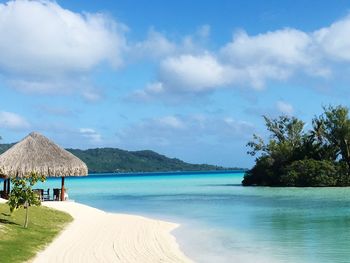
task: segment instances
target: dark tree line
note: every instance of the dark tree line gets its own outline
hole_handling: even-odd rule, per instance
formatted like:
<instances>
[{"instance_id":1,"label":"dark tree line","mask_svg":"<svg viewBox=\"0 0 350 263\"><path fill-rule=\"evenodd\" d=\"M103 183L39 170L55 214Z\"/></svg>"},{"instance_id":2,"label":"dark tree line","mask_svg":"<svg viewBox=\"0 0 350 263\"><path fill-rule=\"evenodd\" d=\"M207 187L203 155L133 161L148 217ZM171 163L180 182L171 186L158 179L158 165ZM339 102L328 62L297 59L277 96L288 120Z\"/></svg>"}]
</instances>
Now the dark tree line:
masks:
<instances>
[{"instance_id":1,"label":"dark tree line","mask_svg":"<svg viewBox=\"0 0 350 263\"><path fill-rule=\"evenodd\" d=\"M266 127L270 135L267 142L257 135L253 135L253 140L246 145L251 149L247 152L253 156L257 156L255 166L244 175L243 185L284 186L350 186L350 127L349 110L347 107L339 106L335 107L334 106L324 107L324 112L320 116L316 116L312 121L312 126L310 130L305 131L305 123L295 117L283 116L273 119L264 116Z\"/></svg>"}]
</instances>

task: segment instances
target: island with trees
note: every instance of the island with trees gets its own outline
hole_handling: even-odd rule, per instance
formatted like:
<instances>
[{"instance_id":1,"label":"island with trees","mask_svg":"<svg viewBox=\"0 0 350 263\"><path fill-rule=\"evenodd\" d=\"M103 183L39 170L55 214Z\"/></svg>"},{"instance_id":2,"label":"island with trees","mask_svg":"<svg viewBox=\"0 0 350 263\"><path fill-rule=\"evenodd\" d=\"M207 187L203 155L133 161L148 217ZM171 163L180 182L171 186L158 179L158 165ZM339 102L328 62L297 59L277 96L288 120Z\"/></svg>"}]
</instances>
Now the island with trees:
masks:
<instances>
[{"instance_id":1,"label":"island with trees","mask_svg":"<svg viewBox=\"0 0 350 263\"><path fill-rule=\"evenodd\" d=\"M150 150L134 151L129 151L116 148L97 148L93 149L84 150L78 149L65 149L75 155L87 164L90 173L117 173L162 172L194 171L212 171L247 170L243 168L234 167L228 168L214 165L204 164L194 164L185 162L177 158L170 158L166 156ZM15 144L12 143L10 144L0 144L0 154L4 152Z\"/></svg>"},{"instance_id":2,"label":"island with trees","mask_svg":"<svg viewBox=\"0 0 350 263\"><path fill-rule=\"evenodd\" d=\"M264 141L261 137L254 134L252 139L247 145L249 148L248 154L256 157L255 164L252 169L247 171L242 182L243 186L285 186L308 187L337 186L350 186L350 129L349 108L342 106L329 106L323 108L324 112L319 116L314 117L309 129L306 130L307 125L302 121L295 117L287 116L281 116L277 118L269 118L264 116L266 127L269 134L269 139Z\"/></svg>"}]
</instances>

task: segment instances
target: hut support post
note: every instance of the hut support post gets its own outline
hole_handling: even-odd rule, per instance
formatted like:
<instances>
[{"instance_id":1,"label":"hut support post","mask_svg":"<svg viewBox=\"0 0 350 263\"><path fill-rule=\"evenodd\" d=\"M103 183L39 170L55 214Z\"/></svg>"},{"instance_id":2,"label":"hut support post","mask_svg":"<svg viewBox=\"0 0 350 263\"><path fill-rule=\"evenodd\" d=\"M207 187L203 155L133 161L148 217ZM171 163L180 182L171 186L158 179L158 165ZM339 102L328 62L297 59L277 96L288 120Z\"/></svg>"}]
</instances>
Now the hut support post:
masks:
<instances>
[{"instance_id":1,"label":"hut support post","mask_svg":"<svg viewBox=\"0 0 350 263\"><path fill-rule=\"evenodd\" d=\"M65 192L64 183L65 177L62 177L62 180L61 183L62 181L61 186L61 201L64 201L64 196Z\"/></svg>"},{"instance_id":2,"label":"hut support post","mask_svg":"<svg viewBox=\"0 0 350 263\"><path fill-rule=\"evenodd\" d=\"M10 193L10 181L11 183L10 179L8 179L7 186L7 195L11 194Z\"/></svg>"},{"instance_id":3,"label":"hut support post","mask_svg":"<svg viewBox=\"0 0 350 263\"><path fill-rule=\"evenodd\" d=\"M3 193L6 194L7 188L7 179L4 179L3 186Z\"/></svg>"}]
</instances>

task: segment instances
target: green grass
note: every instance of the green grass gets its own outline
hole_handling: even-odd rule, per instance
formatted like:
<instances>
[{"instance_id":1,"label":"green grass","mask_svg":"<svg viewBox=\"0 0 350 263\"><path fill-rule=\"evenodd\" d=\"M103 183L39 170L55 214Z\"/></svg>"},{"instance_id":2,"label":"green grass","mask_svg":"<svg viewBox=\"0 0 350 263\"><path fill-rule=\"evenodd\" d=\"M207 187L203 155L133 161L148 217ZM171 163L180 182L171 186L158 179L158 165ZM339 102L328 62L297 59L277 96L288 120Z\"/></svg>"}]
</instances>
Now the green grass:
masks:
<instances>
[{"instance_id":1,"label":"green grass","mask_svg":"<svg viewBox=\"0 0 350 263\"><path fill-rule=\"evenodd\" d=\"M23 208L16 211L11 215L8 205L4 204L0 204L0 263L8 263L24 262L34 257L37 252L41 250L52 241L57 234L67 225L67 223L72 221L72 217L65 213L42 206L38 207L30 207L29 212L29 224L27 229L23 228L25 211Z\"/></svg>"}]
</instances>

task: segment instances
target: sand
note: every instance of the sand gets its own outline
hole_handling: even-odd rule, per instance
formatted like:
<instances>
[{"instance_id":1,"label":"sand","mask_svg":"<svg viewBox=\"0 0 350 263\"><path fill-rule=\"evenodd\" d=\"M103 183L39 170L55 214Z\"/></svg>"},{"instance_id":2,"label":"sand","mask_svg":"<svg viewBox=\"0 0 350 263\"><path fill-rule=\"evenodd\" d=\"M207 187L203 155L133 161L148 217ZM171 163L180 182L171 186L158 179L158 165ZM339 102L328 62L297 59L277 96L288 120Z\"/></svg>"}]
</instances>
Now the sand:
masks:
<instances>
[{"instance_id":1,"label":"sand","mask_svg":"<svg viewBox=\"0 0 350 263\"><path fill-rule=\"evenodd\" d=\"M73 202L44 202L43 205L66 212L72 215L74 221L45 249L37 255L33 262L37 263L70 262L79 263L97 262L148 263L167 262L171 263L180 262L193 262L181 252L175 238L170 232L179 226L173 223L155 220L139 216L120 214L107 213L97 209L88 206Z\"/></svg>"}]
</instances>

